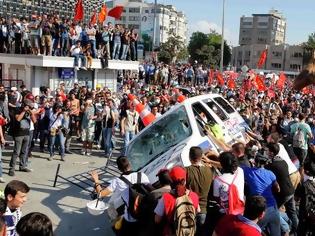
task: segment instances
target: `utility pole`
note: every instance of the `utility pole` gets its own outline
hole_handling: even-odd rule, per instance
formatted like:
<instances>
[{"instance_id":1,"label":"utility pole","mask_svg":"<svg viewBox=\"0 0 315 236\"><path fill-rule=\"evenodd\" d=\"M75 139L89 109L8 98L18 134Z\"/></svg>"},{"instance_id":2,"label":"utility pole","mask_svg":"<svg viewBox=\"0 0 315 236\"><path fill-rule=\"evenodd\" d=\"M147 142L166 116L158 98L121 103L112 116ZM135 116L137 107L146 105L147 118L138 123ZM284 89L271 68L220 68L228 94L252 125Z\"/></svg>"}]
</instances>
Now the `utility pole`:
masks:
<instances>
[{"instance_id":1,"label":"utility pole","mask_svg":"<svg viewBox=\"0 0 315 236\"><path fill-rule=\"evenodd\" d=\"M225 12L225 0L223 0L222 18L222 27L221 42L221 52L220 67L220 71L223 72L223 66L224 50L224 28Z\"/></svg>"},{"instance_id":2,"label":"utility pole","mask_svg":"<svg viewBox=\"0 0 315 236\"><path fill-rule=\"evenodd\" d=\"M157 13L156 15L157 7L157 0L155 0L154 7L154 13L153 28L153 38L152 47L152 51L154 50L156 45L155 46L156 42L156 30L157 18L156 20Z\"/></svg>"}]
</instances>

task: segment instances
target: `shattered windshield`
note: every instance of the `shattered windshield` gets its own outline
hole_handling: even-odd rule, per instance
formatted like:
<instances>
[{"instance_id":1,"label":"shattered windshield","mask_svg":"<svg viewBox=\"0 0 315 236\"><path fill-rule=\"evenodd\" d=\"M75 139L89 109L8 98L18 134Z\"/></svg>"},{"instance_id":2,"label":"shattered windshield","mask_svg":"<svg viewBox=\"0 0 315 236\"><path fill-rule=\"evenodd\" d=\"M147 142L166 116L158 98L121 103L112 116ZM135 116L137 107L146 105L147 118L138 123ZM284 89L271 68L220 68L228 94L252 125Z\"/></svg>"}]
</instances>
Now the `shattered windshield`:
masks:
<instances>
[{"instance_id":1,"label":"shattered windshield","mask_svg":"<svg viewBox=\"0 0 315 236\"><path fill-rule=\"evenodd\" d=\"M172 146L176 145L190 136L191 136L192 132L189 120L184 105L176 110L162 118L142 133L130 144L127 155L131 163L134 170L137 170L141 168L169 149Z\"/></svg>"}]
</instances>

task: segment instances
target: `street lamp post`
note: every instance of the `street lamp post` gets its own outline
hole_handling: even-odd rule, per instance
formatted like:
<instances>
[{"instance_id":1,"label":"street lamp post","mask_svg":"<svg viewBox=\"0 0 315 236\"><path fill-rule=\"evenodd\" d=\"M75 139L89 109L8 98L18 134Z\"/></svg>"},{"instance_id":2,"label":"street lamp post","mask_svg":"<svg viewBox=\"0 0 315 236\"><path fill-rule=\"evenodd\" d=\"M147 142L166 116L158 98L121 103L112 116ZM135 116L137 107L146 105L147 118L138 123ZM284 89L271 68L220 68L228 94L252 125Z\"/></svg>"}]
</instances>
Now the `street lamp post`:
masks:
<instances>
[{"instance_id":1,"label":"street lamp post","mask_svg":"<svg viewBox=\"0 0 315 236\"><path fill-rule=\"evenodd\" d=\"M225 0L223 0L222 18L222 28L221 43L221 52L220 67L220 71L223 72L223 66L224 50L224 28L225 12Z\"/></svg>"},{"instance_id":2,"label":"street lamp post","mask_svg":"<svg viewBox=\"0 0 315 236\"><path fill-rule=\"evenodd\" d=\"M156 30L157 18L156 20L157 13L156 15L157 7L157 0L155 0L154 7L154 13L153 28L153 38L152 47L152 51L154 50L156 45L155 46L156 40Z\"/></svg>"}]
</instances>

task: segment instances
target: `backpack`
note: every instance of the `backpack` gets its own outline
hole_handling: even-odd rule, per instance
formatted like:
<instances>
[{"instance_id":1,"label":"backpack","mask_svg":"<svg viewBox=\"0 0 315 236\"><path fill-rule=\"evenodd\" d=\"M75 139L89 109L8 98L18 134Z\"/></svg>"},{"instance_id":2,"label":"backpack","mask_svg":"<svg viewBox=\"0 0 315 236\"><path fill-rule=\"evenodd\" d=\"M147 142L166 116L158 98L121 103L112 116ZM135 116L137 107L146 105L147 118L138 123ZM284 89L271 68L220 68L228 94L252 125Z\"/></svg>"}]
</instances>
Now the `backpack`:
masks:
<instances>
[{"instance_id":1,"label":"backpack","mask_svg":"<svg viewBox=\"0 0 315 236\"><path fill-rule=\"evenodd\" d=\"M238 172L235 172L235 175L230 185L219 177L217 177L218 180L228 185L229 186L228 195L228 209L226 209L225 208L221 203L221 206L225 209L226 213L227 214L237 215L238 214L242 214L244 211L245 205L244 207L244 202L240 199L239 194L237 187L234 183L235 180L237 176Z\"/></svg>"},{"instance_id":2,"label":"backpack","mask_svg":"<svg viewBox=\"0 0 315 236\"><path fill-rule=\"evenodd\" d=\"M128 204L124 202L127 207L128 205L127 211L128 209L128 212L134 219L139 220L143 219L146 217L144 213L145 211L146 213L144 201L145 203L145 198L149 195L150 191L148 187L145 184L141 183L141 179L142 173L138 171L137 176L137 183L133 184L127 179L123 176L120 177L121 180L126 183L129 187L129 199Z\"/></svg>"},{"instance_id":3,"label":"backpack","mask_svg":"<svg viewBox=\"0 0 315 236\"><path fill-rule=\"evenodd\" d=\"M312 179L308 180L304 183L306 200L305 205L305 216L308 222L308 223L315 224L315 194L314 196L315 190L315 184L314 180L315 179L311 180Z\"/></svg>"},{"instance_id":4,"label":"backpack","mask_svg":"<svg viewBox=\"0 0 315 236\"><path fill-rule=\"evenodd\" d=\"M196 232L196 211L188 192L184 195L180 197L177 197L176 200L174 210L174 221L173 228L176 236L194 236Z\"/></svg>"},{"instance_id":5,"label":"backpack","mask_svg":"<svg viewBox=\"0 0 315 236\"><path fill-rule=\"evenodd\" d=\"M293 136L293 147L298 148L304 148L305 144L305 141L304 134L301 129L299 126Z\"/></svg>"}]
</instances>

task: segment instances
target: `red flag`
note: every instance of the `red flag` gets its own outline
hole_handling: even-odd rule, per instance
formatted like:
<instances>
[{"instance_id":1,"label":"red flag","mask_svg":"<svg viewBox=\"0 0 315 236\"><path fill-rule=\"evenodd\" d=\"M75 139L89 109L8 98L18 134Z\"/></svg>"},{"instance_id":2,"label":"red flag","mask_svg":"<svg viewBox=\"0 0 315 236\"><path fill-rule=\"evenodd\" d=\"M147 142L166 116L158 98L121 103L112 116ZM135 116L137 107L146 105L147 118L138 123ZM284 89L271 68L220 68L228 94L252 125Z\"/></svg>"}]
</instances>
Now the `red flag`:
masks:
<instances>
[{"instance_id":1,"label":"red flag","mask_svg":"<svg viewBox=\"0 0 315 236\"><path fill-rule=\"evenodd\" d=\"M230 78L227 83L227 87L231 89L235 89L236 87L235 80L232 78Z\"/></svg>"},{"instance_id":2,"label":"red flag","mask_svg":"<svg viewBox=\"0 0 315 236\"><path fill-rule=\"evenodd\" d=\"M225 84L222 74L219 72L217 72L217 79L218 85L223 86Z\"/></svg>"},{"instance_id":3,"label":"red flag","mask_svg":"<svg viewBox=\"0 0 315 236\"><path fill-rule=\"evenodd\" d=\"M270 98L276 97L275 96L275 92L273 88L271 86L268 90L267 96Z\"/></svg>"},{"instance_id":4,"label":"red flag","mask_svg":"<svg viewBox=\"0 0 315 236\"><path fill-rule=\"evenodd\" d=\"M89 23L92 25L95 25L97 22L96 11L94 11L93 15L92 15Z\"/></svg>"},{"instance_id":5,"label":"red flag","mask_svg":"<svg viewBox=\"0 0 315 236\"><path fill-rule=\"evenodd\" d=\"M78 0L75 7L75 12L74 19L75 21L79 21L83 19L84 15L83 1L82 0Z\"/></svg>"},{"instance_id":6,"label":"red flag","mask_svg":"<svg viewBox=\"0 0 315 236\"><path fill-rule=\"evenodd\" d=\"M265 64L267 56L267 49L265 49L261 54L259 60L257 64L257 68L263 68L261 67Z\"/></svg>"},{"instance_id":7,"label":"red flag","mask_svg":"<svg viewBox=\"0 0 315 236\"><path fill-rule=\"evenodd\" d=\"M123 12L124 7L122 6L117 6L113 8L108 12L108 16L114 17L116 19L120 19Z\"/></svg>"},{"instance_id":8,"label":"red flag","mask_svg":"<svg viewBox=\"0 0 315 236\"><path fill-rule=\"evenodd\" d=\"M266 87L262 79L259 75L256 75L255 81L257 86L258 91L260 92L264 92L266 89Z\"/></svg>"},{"instance_id":9,"label":"red flag","mask_svg":"<svg viewBox=\"0 0 315 236\"><path fill-rule=\"evenodd\" d=\"M277 87L282 90L283 90L285 83L287 79L284 73L282 72L281 71L279 78L277 82Z\"/></svg>"},{"instance_id":10,"label":"red flag","mask_svg":"<svg viewBox=\"0 0 315 236\"><path fill-rule=\"evenodd\" d=\"M209 71L208 84L209 85L211 85L213 81L214 75L214 71L210 69Z\"/></svg>"},{"instance_id":11,"label":"red flag","mask_svg":"<svg viewBox=\"0 0 315 236\"><path fill-rule=\"evenodd\" d=\"M245 79L247 80L244 80L243 84L242 88L243 86L244 92L251 90L252 86L252 84L250 79Z\"/></svg>"},{"instance_id":12,"label":"red flag","mask_svg":"<svg viewBox=\"0 0 315 236\"><path fill-rule=\"evenodd\" d=\"M103 4L99 13L98 18L99 23L101 23L101 24L106 20L107 14L107 8L105 4Z\"/></svg>"}]
</instances>

